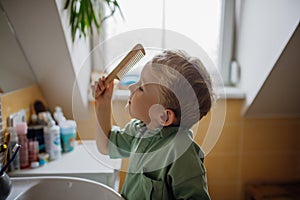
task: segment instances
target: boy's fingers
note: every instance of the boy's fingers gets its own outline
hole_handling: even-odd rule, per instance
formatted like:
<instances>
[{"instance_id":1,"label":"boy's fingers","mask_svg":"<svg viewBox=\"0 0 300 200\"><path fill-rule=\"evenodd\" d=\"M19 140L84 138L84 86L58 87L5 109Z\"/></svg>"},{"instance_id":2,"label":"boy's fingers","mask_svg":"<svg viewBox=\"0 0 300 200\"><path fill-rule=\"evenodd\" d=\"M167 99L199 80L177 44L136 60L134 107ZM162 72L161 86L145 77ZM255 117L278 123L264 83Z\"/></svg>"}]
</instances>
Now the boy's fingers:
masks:
<instances>
[{"instance_id":1,"label":"boy's fingers","mask_svg":"<svg viewBox=\"0 0 300 200\"><path fill-rule=\"evenodd\" d=\"M95 86L93 85L91 85L91 88L92 96L95 97Z\"/></svg>"},{"instance_id":2,"label":"boy's fingers","mask_svg":"<svg viewBox=\"0 0 300 200\"><path fill-rule=\"evenodd\" d=\"M96 92L97 90L98 81L95 81L93 85L91 85L92 94L95 99Z\"/></svg>"},{"instance_id":3,"label":"boy's fingers","mask_svg":"<svg viewBox=\"0 0 300 200\"><path fill-rule=\"evenodd\" d=\"M98 96L102 95L106 88L105 83L105 79L107 79L103 76L99 78L98 81L95 82L95 88L96 86L95 91L95 98L100 97Z\"/></svg>"},{"instance_id":4,"label":"boy's fingers","mask_svg":"<svg viewBox=\"0 0 300 200\"><path fill-rule=\"evenodd\" d=\"M99 88L102 93L104 91L106 87L105 87L104 83L101 82L101 84L99 84Z\"/></svg>"},{"instance_id":5,"label":"boy's fingers","mask_svg":"<svg viewBox=\"0 0 300 200\"><path fill-rule=\"evenodd\" d=\"M111 87L112 89L114 85L114 81L110 81L112 82L108 83L107 88L111 89Z\"/></svg>"},{"instance_id":6,"label":"boy's fingers","mask_svg":"<svg viewBox=\"0 0 300 200\"><path fill-rule=\"evenodd\" d=\"M105 83L106 77L103 76L99 78L98 81L95 82L94 89L93 88L94 94L94 98L97 98L105 92L105 90L109 90L107 91L112 92L113 88L114 82L112 81L105 86Z\"/></svg>"}]
</instances>

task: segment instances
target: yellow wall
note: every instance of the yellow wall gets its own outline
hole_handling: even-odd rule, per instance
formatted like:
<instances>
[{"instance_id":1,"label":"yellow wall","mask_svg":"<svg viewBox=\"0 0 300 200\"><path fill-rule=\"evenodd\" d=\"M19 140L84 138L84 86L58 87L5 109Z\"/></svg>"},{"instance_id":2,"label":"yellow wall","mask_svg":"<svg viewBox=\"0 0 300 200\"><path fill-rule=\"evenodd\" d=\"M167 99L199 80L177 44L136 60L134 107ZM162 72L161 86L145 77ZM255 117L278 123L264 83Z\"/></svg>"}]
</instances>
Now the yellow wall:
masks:
<instances>
[{"instance_id":1,"label":"yellow wall","mask_svg":"<svg viewBox=\"0 0 300 200\"><path fill-rule=\"evenodd\" d=\"M212 199L217 200L221 200L244 199L245 193L245 184L250 182L261 181L286 181L300 179L300 119L244 119L241 115L243 100L227 100L227 110L226 119L223 130L219 139L213 150L209 153L205 159L205 164L207 171L209 189ZM202 143L201 138L201 134L196 134L196 141ZM205 127L205 120L202 127Z\"/></svg>"},{"instance_id":2,"label":"yellow wall","mask_svg":"<svg viewBox=\"0 0 300 200\"><path fill-rule=\"evenodd\" d=\"M2 104L2 115L3 121L7 122L6 121L7 117L11 114L16 112L22 109L25 109L26 113L27 121L29 120L30 112L30 106L33 105L33 104L35 100L39 100L43 102L47 106L46 101L38 85L33 85L28 87L8 93L6 93L1 96ZM6 128L6 123L4 123L4 127L2 128Z\"/></svg>"}]
</instances>

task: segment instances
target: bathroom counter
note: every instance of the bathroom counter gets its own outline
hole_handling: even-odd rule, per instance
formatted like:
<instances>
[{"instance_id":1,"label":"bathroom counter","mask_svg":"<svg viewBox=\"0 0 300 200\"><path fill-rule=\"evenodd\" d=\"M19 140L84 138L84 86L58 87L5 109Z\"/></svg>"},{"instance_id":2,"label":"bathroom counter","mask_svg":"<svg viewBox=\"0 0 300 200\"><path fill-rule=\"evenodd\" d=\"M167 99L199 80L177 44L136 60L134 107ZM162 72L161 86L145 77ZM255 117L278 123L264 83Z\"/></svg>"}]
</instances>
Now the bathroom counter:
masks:
<instances>
[{"instance_id":1,"label":"bathroom counter","mask_svg":"<svg viewBox=\"0 0 300 200\"><path fill-rule=\"evenodd\" d=\"M61 158L51 161L44 165L40 167L32 169L24 169L8 173L12 177L37 176L69 176L76 177L85 178L99 182L107 185L115 189L118 189L118 171L121 167L121 159L110 159L107 155L103 155L98 152L96 146L95 140L85 140L81 141L77 141L75 147L73 151L62 154Z\"/></svg>"}]
</instances>

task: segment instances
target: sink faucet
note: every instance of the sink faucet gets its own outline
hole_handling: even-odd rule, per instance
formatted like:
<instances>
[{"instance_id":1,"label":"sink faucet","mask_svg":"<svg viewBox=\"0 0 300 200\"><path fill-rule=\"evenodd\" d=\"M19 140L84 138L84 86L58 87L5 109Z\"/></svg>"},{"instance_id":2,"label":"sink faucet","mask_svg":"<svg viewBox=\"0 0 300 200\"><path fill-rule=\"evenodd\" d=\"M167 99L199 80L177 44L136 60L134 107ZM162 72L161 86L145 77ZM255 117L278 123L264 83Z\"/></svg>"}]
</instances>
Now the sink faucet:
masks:
<instances>
[{"instance_id":1,"label":"sink faucet","mask_svg":"<svg viewBox=\"0 0 300 200\"><path fill-rule=\"evenodd\" d=\"M11 181L9 177L5 171L9 167L10 163L14 160L17 154L20 149L21 146L17 144L13 147L13 154L11 158L6 164L2 169L1 167L0 176L0 189L1 187L0 194L0 200L2 200L6 199L10 192L12 186Z\"/></svg>"},{"instance_id":2,"label":"sink faucet","mask_svg":"<svg viewBox=\"0 0 300 200\"><path fill-rule=\"evenodd\" d=\"M11 181L8 175L4 172L0 177L0 200L5 200L8 196L10 194L11 188L12 186Z\"/></svg>"}]
</instances>

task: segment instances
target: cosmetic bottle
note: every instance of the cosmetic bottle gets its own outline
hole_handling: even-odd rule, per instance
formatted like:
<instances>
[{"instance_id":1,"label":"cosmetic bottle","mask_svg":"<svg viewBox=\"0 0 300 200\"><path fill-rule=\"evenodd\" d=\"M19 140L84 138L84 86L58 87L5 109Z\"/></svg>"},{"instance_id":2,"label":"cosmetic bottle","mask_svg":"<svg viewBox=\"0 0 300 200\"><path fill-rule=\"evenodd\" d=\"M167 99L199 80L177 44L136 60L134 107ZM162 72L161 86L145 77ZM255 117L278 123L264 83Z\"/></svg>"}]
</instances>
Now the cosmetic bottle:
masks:
<instances>
[{"instance_id":1,"label":"cosmetic bottle","mask_svg":"<svg viewBox=\"0 0 300 200\"><path fill-rule=\"evenodd\" d=\"M61 125L59 124L63 122L66 121L66 119L62 111L61 107L57 106L55 107L55 111L53 115L54 116L54 120L55 120L57 125Z\"/></svg>"},{"instance_id":2,"label":"cosmetic bottle","mask_svg":"<svg viewBox=\"0 0 300 200\"><path fill-rule=\"evenodd\" d=\"M28 138L27 136L29 143L28 141L29 155L29 160L31 166L31 163L36 162L38 161L39 145L39 143L36 136L35 130L31 128L28 128L28 132L27 134Z\"/></svg>"},{"instance_id":3,"label":"cosmetic bottle","mask_svg":"<svg viewBox=\"0 0 300 200\"><path fill-rule=\"evenodd\" d=\"M46 151L49 155L49 159L52 160L53 160L57 159L61 157L61 153L62 149L61 146L60 131L60 127L56 125L54 120L50 120L48 123L48 125L44 127L44 138Z\"/></svg>"},{"instance_id":4,"label":"cosmetic bottle","mask_svg":"<svg viewBox=\"0 0 300 200\"><path fill-rule=\"evenodd\" d=\"M21 148L19 152L20 158L20 168L23 169L27 168L30 166L28 154L28 147L27 130L27 125L25 122L21 122L16 125L16 129L18 137L18 142L20 146L21 144Z\"/></svg>"},{"instance_id":5,"label":"cosmetic bottle","mask_svg":"<svg viewBox=\"0 0 300 200\"><path fill-rule=\"evenodd\" d=\"M73 120L66 120L62 122L60 122L60 131L61 135L62 145L63 152L69 152L73 150L75 146L76 136L76 122Z\"/></svg>"}]
</instances>

